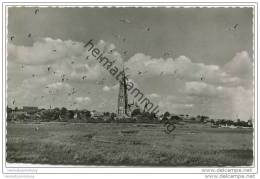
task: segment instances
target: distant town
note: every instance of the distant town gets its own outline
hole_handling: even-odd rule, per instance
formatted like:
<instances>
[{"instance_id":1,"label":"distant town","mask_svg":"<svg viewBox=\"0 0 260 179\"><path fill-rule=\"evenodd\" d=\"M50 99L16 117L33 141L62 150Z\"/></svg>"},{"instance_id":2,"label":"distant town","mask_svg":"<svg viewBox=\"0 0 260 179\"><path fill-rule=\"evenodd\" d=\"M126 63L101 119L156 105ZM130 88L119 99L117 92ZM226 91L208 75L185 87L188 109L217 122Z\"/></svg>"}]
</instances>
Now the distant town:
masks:
<instances>
[{"instance_id":1,"label":"distant town","mask_svg":"<svg viewBox=\"0 0 260 179\"><path fill-rule=\"evenodd\" d=\"M85 109L83 110L69 110L64 107L60 108L48 109L41 109L37 107L29 106L24 106L20 108L15 107L14 109L7 107L7 121L12 122L48 122L52 121L61 122L74 122L97 123L118 123L116 122L125 123L149 123L153 124L158 123L163 123L168 120L173 122L177 124L183 125L186 123L199 123L210 126L213 128L224 127L232 128L236 128L240 127L249 128L253 127L252 120L244 121L237 119L236 121L232 120L222 119L213 119L207 116L201 115L196 116L192 116L187 114L174 114L167 112L163 114L159 115L145 111L145 109L141 110L137 104L135 104L131 114L129 117L119 118L117 114L112 112L101 112L94 110L90 111Z\"/></svg>"}]
</instances>

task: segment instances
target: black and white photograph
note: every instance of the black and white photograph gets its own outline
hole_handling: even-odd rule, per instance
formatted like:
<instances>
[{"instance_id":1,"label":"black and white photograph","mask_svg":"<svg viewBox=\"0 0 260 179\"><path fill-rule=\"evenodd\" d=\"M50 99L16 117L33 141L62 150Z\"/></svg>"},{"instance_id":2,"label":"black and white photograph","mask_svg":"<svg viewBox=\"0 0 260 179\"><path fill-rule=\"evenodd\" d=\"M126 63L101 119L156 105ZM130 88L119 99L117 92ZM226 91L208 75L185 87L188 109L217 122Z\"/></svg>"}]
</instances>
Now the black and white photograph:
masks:
<instances>
[{"instance_id":1,"label":"black and white photograph","mask_svg":"<svg viewBox=\"0 0 260 179\"><path fill-rule=\"evenodd\" d=\"M5 160L7 164L55 166L134 167L173 167L252 167L256 165L254 136L256 135L255 90L255 35L254 6L223 7L190 7L160 6L156 7L86 6L62 6L47 4L43 6L37 5L6 7L5 43L5 81L5 106L6 116L4 120L5 136Z\"/></svg>"}]
</instances>

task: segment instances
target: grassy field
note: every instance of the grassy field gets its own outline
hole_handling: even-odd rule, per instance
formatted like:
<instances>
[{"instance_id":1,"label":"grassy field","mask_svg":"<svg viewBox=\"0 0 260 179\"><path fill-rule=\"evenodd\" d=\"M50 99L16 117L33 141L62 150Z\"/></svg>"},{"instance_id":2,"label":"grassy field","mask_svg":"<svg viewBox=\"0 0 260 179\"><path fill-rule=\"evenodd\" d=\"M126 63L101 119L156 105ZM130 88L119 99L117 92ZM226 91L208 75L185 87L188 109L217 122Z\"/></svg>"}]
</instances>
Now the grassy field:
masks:
<instances>
[{"instance_id":1,"label":"grassy field","mask_svg":"<svg viewBox=\"0 0 260 179\"><path fill-rule=\"evenodd\" d=\"M165 134L163 124L122 124L99 123L95 124L91 123L64 123L46 122L37 124L29 123L8 123L7 130L7 162L12 163L26 163L76 165L104 165L115 166L119 165L128 166L239 166L252 165L253 159L252 141L253 137L253 129L247 129L211 128L201 124L186 124L182 126L178 126L171 134ZM39 130L34 130L37 126Z\"/></svg>"}]
</instances>

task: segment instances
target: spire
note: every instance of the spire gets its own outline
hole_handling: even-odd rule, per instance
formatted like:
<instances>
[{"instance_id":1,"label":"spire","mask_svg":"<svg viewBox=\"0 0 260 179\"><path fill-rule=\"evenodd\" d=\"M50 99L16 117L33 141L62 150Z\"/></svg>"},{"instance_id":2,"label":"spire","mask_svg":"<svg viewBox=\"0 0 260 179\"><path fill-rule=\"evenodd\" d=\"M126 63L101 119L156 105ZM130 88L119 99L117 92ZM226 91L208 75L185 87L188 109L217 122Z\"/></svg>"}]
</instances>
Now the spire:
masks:
<instances>
[{"instance_id":1,"label":"spire","mask_svg":"<svg viewBox=\"0 0 260 179\"><path fill-rule=\"evenodd\" d=\"M128 104L127 90L127 86L124 68L124 64L123 63L123 68L122 73L123 71L122 75L123 73L122 80L121 78L119 84L119 88L118 105L118 116L121 117L128 116L129 107Z\"/></svg>"}]
</instances>

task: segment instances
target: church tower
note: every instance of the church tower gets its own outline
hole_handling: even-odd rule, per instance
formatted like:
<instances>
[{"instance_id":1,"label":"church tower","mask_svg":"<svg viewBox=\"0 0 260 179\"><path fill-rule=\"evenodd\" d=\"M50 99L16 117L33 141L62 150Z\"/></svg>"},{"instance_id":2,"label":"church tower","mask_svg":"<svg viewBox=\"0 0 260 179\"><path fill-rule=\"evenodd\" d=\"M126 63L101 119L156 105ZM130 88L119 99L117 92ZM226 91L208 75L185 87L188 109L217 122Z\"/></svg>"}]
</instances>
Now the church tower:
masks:
<instances>
[{"instance_id":1,"label":"church tower","mask_svg":"<svg viewBox=\"0 0 260 179\"><path fill-rule=\"evenodd\" d=\"M127 89L127 85L124 69L123 70L123 74L121 79L119 83L119 88L118 105L118 117L120 118L127 117L128 115L128 104Z\"/></svg>"}]
</instances>

